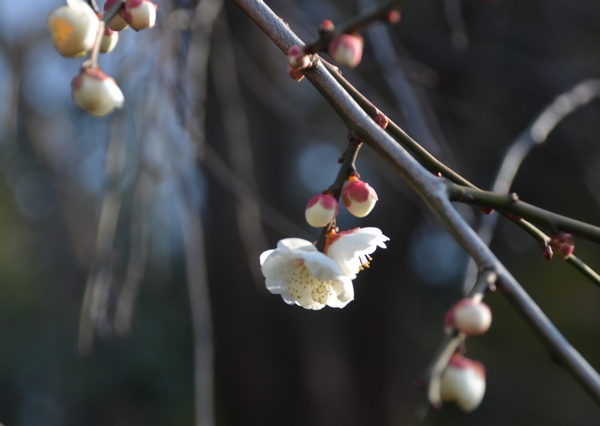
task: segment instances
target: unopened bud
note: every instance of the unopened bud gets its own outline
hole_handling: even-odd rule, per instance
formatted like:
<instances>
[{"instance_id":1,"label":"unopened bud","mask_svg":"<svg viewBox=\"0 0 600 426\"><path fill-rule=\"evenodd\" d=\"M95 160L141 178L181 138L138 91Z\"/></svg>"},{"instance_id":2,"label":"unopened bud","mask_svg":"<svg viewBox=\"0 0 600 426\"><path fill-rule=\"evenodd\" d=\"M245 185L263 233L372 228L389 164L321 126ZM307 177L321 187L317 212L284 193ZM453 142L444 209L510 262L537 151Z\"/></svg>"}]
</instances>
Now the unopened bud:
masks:
<instances>
[{"instance_id":1,"label":"unopened bud","mask_svg":"<svg viewBox=\"0 0 600 426\"><path fill-rule=\"evenodd\" d=\"M386 129L389 123L389 121L387 117L382 113L378 113L374 118L374 120L382 129Z\"/></svg>"},{"instance_id":2,"label":"unopened bud","mask_svg":"<svg viewBox=\"0 0 600 426\"><path fill-rule=\"evenodd\" d=\"M335 29L334 25L331 20L325 20L319 25L318 30L320 34L321 32L321 34L333 31Z\"/></svg>"},{"instance_id":3,"label":"unopened bud","mask_svg":"<svg viewBox=\"0 0 600 426\"><path fill-rule=\"evenodd\" d=\"M355 176L351 176L343 190L342 195L343 202L348 211L353 215L357 217L364 217L368 215L374 207L378 199L376 192L370 185L360 180Z\"/></svg>"},{"instance_id":4,"label":"unopened bud","mask_svg":"<svg viewBox=\"0 0 600 426\"><path fill-rule=\"evenodd\" d=\"M72 96L74 101L80 108L97 117L103 117L107 115L115 109L122 107L124 100L123 94L117 85L114 79L105 74L98 66L92 68L84 69L72 82Z\"/></svg>"},{"instance_id":5,"label":"unopened bud","mask_svg":"<svg viewBox=\"0 0 600 426\"><path fill-rule=\"evenodd\" d=\"M563 259L567 259L573 254L574 250L574 241L571 234L560 231L560 232L552 237L549 243L554 253L559 257Z\"/></svg>"},{"instance_id":6,"label":"unopened bud","mask_svg":"<svg viewBox=\"0 0 600 426\"><path fill-rule=\"evenodd\" d=\"M123 16L125 20L135 31L139 31L145 29L153 27L156 22L156 17L157 5L148 0L127 0L125 3Z\"/></svg>"},{"instance_id":7,"label":"unopened bud","mask_svg":"<svg viewBox=\"0 0 600 426\"><path fill-rule=\"evenodd\" d=\"M123 9L121 9L118 14L113 17L107 24L109 28L115 31L121 31L125 29L129 26L125 20L123 14ZM111 8L116 2L121 0L107 0L104 5L104 10L105 12L111 9Z\"/></svg>"},{"instance_id":8,"label":"unopened bud","mask_svg":"<svg viewBox=\"0 0 600 426\"><path fill-rule=\"evenodd\" d=\"M489 207L480 207L480 211L484 214L488 215L494 212L494 209Z\"/></svg>"},{"instance_id":9,"label":"unopened bud","mask_svg":"<svg viewBox=\"0 0 600 426\"><path fill-rule=\"evenodd\" d=\"M387 13L386 18L387 22L393 25L398 23L400 21L401 17L401 13L397 10L391 10Z\"/></svg>"},{"instance_id":10,"label":"unopened bud","mask_svg":"<svg viewBox=\"0 0 600 426\"><path fill-rule=\"evenodd\" d=\"M446 402L455 402L463 411L468 412L472 411L479 406L485 393L485 367L480 363L455 353L450 360L441 377L440 389L441 399Z\"/></svg>"},{"instance_id":11,"label":"unopened bud","mask_svg":"<svg viewBox=\"0 0 600 426\"><path fill-rule=\"evenodd\" d=\"M305 215L307 223L314 227L323 227L331 222L336 218L339 211L339 206L337 200L332 196L328 194L318 194L311 198L306 206Z\"/></svg>"},{"instance_id":12,"label":"unopened bud","mask_svg":"<svg viewBox=\"0 0 600 426\"><path fill-rule=\"evenodd\" d=\"M101 43L99 51L104 54L109 53L115 48L118 42L119 38L119 33L113 30L106 26L103 37Z\"/></svg>"},{"instance_id":13,"label":"unopened bud","mask_svg":"<svg viewBox=\"0 0 600 426\"><path fill-rule=\"evenodd\" d=\"M363 45L364 43L362 37L355 34L343 34L334 38L329 44L327 52L332 59L341 65L347 66L353 68L357 66L360 62L362 57Z\"/></svg>"},{"instance_id":14,"label":"unopened bud","mask_svg":"<svg viewBox=\"0 0 600 426\"><path fill-rule=\"evenodd\" d=\"M289 49L287 55L288 64L294 69L299 70L304 69L310 66L311 62L310 56L306 54L303 48L297 45L292 45Z\"/></svg>"},{"instance_id":15,"label":"unopened bud","mask_svg":"<svg viewBox=\"0 0 600 426\"><path fill-rule=\"evenodd\" d=\"M459 301L448 310L444 319L444 326L447 331L457 330L463 332L468 335L480 335L485 333L490 327L492 318L491 311L488 305L482 302L477 302L470 298L466 298Z\"/></svg>"},{"instance_id":16,"label":"unopened bud","mask_svg":"<svg viewBox=\"0 0 600 426\"><path fill-rule=\"evenodd\" d=\"M50 30L53 43L57 51L62 55L68 57L80 56L85 54L85 52L91 50L95 42L100 23L98 18L94 11L87 3L82 0L67 0L68 5L60 7L51 11L46 22Z\"/></svg>"},{"instance_id":17,"label":"unopened bud","mask_svg":"<svg viewBox=\"0 0 600 426\"><path fill-rule=\"evenodd\" d=\"M293 68L288 64L287 68L289 76L294 80L294 81L299 82L304 78L304 74L299 70Z\"/></svg>"}]
</instances>

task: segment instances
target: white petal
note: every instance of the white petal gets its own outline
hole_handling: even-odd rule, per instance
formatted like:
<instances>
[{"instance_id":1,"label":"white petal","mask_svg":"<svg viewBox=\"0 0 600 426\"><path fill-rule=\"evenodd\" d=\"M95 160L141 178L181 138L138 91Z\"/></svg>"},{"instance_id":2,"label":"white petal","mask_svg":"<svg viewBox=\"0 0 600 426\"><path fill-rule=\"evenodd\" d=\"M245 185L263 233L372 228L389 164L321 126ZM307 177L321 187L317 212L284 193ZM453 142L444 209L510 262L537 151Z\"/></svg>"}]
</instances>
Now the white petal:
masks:
<instances>
[{"instance_id":1,"label":"white petal","mask_svg":"<svg viewBox=\"0 0 600 426\"><path fill-rule=\"evenodd\" d=\"M268 250L264 252L260 255L259 262L260 260L260 265L263 265L268 256L273 252L275 251L273 250Z\"/></svg>"},{"instance_id":2,"label":"white petal","mask_svg":"<svg viewBox=\"0 0 600 426\"><path fill-rule=\"evenodd\" d=\"M294 267L294 259L290 257L290 253L282 250L273 250L264 260L263 264L261 266L261 271L266 278L271 279L283 279L290 268Z\"/></svg>"},{"instance_id":3,"label":"white petal","mask_svg":"<svg viewBox=\"0 0 600 426\"><path fill-rule=\"evenodd\" d=\"M318 251L314 253L305 253L303 256L305 266L315 278L325 281L335 280L338 276L344 274L339 264L324 254Z\"/></svg>"},{"instance_id":4,"label":"white petal","mask_svg":"<svg viewBox=\"0 0 600 426\"><path fill-rule=\"evenodd\" d=\"M278 242L277 247L279 249L297 250L310 251L317 251L317 250L313 243L303 239L297 238L286 238L288 239L283 239Z\"/></svg>"}]
</instances>

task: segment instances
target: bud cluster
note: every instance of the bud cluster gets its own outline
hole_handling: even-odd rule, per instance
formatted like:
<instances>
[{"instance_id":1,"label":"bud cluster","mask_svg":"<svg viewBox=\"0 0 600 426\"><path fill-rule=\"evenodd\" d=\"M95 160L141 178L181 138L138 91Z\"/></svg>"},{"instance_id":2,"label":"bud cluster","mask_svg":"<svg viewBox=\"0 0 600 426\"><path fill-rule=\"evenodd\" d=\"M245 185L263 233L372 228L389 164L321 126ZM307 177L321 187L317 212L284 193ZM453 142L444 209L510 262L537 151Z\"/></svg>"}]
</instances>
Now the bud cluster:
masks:
<instances>
[{"instance_id":1,"label":"bud cluster","mask_svg":"<svg viewBox=\"0 0 600 426\"><path fill-rule=\"evenodd\" d=\"M72 96L74 101L80 108L97 117L104 117L117 108L123 107L124 97L115 80L104 73L97 63L97 53L110 53L116 46L119 39L119 32L131 26L136 31L153 27L156 21L156 14L157 6L149 0L107 0L104 5L105 12L113 9L117 3L122 5L116 15L105 25L101 19L102 15L96 13L88 3L83 0L67 0L67 5L58 8L49 13L47 22L54 46L59 53L66 57L75 57L89 55L89 59L84 62L80 74L72 80Z\"/></svg>"},{"instance_id":2,"label":"bud cluster","mask_svg":"<svg viewBox=\"0 0 600 426\"><path fill-rule=\"evenodd\" d=\"M344 205L349 212L353 215L361 218L366 216L372 211L378 198L374 189L367 183L360 180L356 174L349 177L341 195ZM338 201L326 190L323 194L319 194L312 197L306 207L305 212L306 219L309 224L314 227L323 227L330 223L336 218L339 211Z\"/></svg>"}]
</instances>

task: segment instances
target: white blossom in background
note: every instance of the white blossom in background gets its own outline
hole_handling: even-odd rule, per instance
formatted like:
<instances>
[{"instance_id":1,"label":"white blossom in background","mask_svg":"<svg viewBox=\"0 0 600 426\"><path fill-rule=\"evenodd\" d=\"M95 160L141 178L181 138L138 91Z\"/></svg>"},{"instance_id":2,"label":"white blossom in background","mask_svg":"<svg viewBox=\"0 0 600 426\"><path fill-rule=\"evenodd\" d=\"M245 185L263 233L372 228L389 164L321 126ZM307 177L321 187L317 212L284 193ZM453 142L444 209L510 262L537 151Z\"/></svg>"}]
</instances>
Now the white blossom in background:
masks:
<instances>
[{"instance_id":1,"label":"white blossom in background","mask_svg":"<svg viewBox=\"0 0 600 426\"><path fill-rule=\"evenodd\" d=\"M266 287L272 294L280 294L284 301L289 304L296 304L310 310L318 310L326 306L342 308L354 299L354 293L352 279L344 274L339 264L332 259L317 250L313 243L299 238L288 238L279 241L276 249L267 251L260 256L261 270L266 279Z\"/></svg>"},{"instance_id":2,"label":"white blossom in background","mask_svg":"<svg viewBox=\"0 0 600 426\"><path fill-rule=\"evenodd\" d=\"M67 5L53 10L49 15L47 21L47 25L49 28L54 46L59 53L66 57L72 57L84 55L87 51L91 50L95 42L100 23L96 14L90 6L83 0L67 0Z\"/></svg>"},{"instance_id":3,"label":"white blossom in background","mask_svg":"<svg viewBox=\"0 0 600 426\"><path fill-rule=\"evenodd\" d=\"M325 254L337 262L341 267L345 275L353 279L359 271L369 267L371 259L369 255L373 253L378 248L386 248L385 242L389 240L388 236L383 235L380 229L373 227L357 228L341 232L328 237L325 249Z\"/></svg>"},{"instance_id":4,"label":"white blossom in background","mask_svg":"<svg viewBox=\"0 0 600 426\"><path fill-rule=\"evenodd\" d=\"M123 11L123 16L126 22L136 31L153 27L156 22L156 15L157 5L148 0L126 0Z\"/></svg>"},{"instance_id":5,"label":"white blossom in background","mask_svg":"<svg viewBox=\"0 0 600 426\"><path fill-rule=\"evenodd\" d=\"M74 101L80 108L97 117L103 117L109 114L116 108L122 108L124 101L124 96L114 79L105 74L99 67L85 69L72 80L72 96Z\"/></svg>"},{"instance_id":6,"label":"white blossom in background","mask_svg":"<svg viewBox=\"0 0 600 426\"><path fill-rule=\"evenodd\" d=\"M441 399L446 402L455 402L463 411L468 412L475 410L480 404L485 393L486 384L485 381L485 369L482 363L466 358L459 354L455 354L442 374L440 386Z\"/></svg>"}]
</instances>

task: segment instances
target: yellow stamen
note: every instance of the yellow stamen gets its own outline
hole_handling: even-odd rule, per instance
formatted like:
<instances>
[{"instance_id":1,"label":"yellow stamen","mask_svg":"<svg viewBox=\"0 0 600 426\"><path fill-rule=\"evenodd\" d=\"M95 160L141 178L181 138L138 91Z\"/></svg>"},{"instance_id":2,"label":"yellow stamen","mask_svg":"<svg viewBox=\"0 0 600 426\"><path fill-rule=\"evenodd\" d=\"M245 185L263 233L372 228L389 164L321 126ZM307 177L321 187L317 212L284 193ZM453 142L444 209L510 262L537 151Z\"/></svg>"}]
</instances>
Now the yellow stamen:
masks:
<instances>
[{"instance_id":1,"label":"yellow stamen","mask_svg":"<svg viewBox=\"0 0 600 426\"><path fill-rule=\"evenodd\" d=\"M51 22L49 23L49 27L52 34L53 39L58 43L63 43L67 39L69 35L74 29L71 23L63 18L56 18Z\"/></svg>"}]
</instances>

